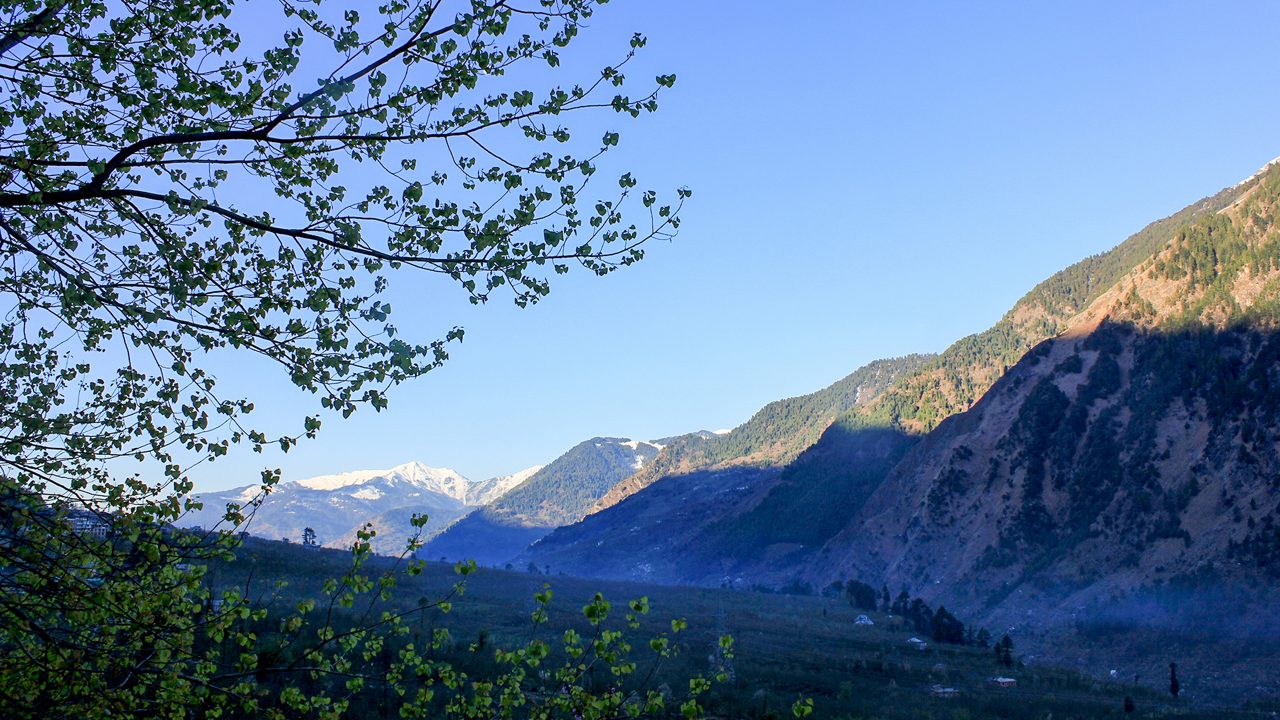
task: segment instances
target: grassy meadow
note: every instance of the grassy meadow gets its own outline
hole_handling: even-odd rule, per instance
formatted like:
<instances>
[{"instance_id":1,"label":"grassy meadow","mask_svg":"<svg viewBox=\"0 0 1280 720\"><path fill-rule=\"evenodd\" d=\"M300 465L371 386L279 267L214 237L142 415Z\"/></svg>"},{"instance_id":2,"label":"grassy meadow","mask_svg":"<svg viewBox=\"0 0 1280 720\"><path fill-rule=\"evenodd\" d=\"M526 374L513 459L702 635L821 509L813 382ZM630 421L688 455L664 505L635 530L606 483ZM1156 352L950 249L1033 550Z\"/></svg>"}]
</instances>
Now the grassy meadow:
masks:
<instances>
[{"instance_id":1,"label":"grassy meadow","mask_svg":"<svg viewBox=\"0 0 1280 720\"><path fill-rule=\"evenodd\" d=\"M611 625L621 628L627 600L647 596L652 610L632 633L642 671L647 673L645 640L670 628L670 619L685 618L689 628L675 636L683 651L657 669L650 683L680 692L691 674L712 674L717 636L727 633L735 640L732 679L713 688L706 702L711 718L787 718L796 699L813 698L814 717L959 720L982 718L1041 718L1045 719L1207 717L1236 718L1273 717L1272 708L1215 706L1175 701L1166 693L1093 679L1073 671L1032 665L1006 668L997 664L993 650L938 644L929 639L925 650L914 648L907 640L918 635L895 617L869 612L875 626L855 625L859 611L842 599L592 580L516 570L480 569L467 578L463 593L453 599L448 614L432 609L411 620L412 641L420 643L438 628L448 628L451 640L438 652L475 678L493 670L492 648L510 648L540 636L553 644L565 628L588 629L581 609L598 591L614 604ZM350 553L249 539L233 564L209 567L208 580L219 591L248 582L249 595L285 609L308 597L319 597L325 579L339 576L350 564ZM434 599L449 593L459 578L450 565L432 562L418 578L401 577L390 601L375 610L411 608L422 598ZM533 595L550 586L549 622L538 628L532 623ZM363 717L394 717L394 698L388 696L362 709ZM986 681L997 674L1015 678L1017 687L994 687ZM372 560L371 573L391 566L389 558ZM935 697L934 686L955 688L954 696ZM348 612L347 622L360 620L361 604ZM1134 700L1134 712L1125 712L1125 696Z\"/></svg>"}]
</instances>

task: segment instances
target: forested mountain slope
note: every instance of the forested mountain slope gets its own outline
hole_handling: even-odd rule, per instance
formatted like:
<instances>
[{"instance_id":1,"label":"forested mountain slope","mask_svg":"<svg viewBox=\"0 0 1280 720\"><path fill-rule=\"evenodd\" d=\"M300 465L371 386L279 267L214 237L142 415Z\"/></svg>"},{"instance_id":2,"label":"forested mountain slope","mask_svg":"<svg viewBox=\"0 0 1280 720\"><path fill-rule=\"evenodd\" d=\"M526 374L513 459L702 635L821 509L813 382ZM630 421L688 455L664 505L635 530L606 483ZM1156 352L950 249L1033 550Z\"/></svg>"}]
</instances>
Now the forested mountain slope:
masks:
<instances>
[{"instance_id":1,"label":"forested mountain slope","mask_svg":"<svg viewBox=\"0 0 1280 720\"><path fill-rule=\"evenodd\" d=\"M1081 260L1038 284L990 329L957 341L916 374L894 385L868 408L868 415L910 431L928 431L947 417L972 406L1002 374L1036 344L1065 330L1073 317L1164 246L1185 225L1199 218L1211 217L1238 200L1256 181L1255 177L1195 203L1166 218L1154 222L1109 251Z\"/></svg>"},{"instance_id":2,"label":"forested mountain slope","mask_svg":"<svg viewBox=\"0 0 1280 720\"><path fill-rule=\"evenodd\" d=\"M1280 175L1280 166L1272 166L1229 207L1185 223L1162 248L1095 298L1061 333L1024 357L970 410L945 420L905 455L841 532L809 560L804 575L814 584L849 576L890 583L995 628L1016 628L1022 646L1050 659L1090 667L1134 660L1143 653L1173 653L1189 669L1228 687L1275 681L1258 670L1280 662L1280 524Z\"/></svg>"},{"instance_id":3,"label":"forested mountain slope","mask_svg":"<svg viewBox=\"0 0 1280 720\"><path fill-rule=\"evenodd\" d=\"M531 543L555 528L581 519L606 491L653 460L661 449L659 444L622 438L597 437L580 443L530 476L519 485L488 505L462 518L430 541L423 550L426 558L474 559L484 565L504 564Z\"/></svg>"},{"instance_id":4,"label":"forested mountain slope","mask_svg":"<svg viewBox=\"0 0 1280 720\"><path fill-rule=\"evenodd\" d=\"M1183 295L1192 303L1219 296L1206 307L1251 307L1230 317L1256 317L1270 301L1261 270L1227 271L1205 275L1203 254L1216 245L1239 247L1240 268L1263 262L1273 230L1265 213L1276 173L1274 169L1150 225L1109 252L1083 260L1037 285L993 329L961 340L935 359L930 357L867 402L856 405L828 427L820 440L781 470L751 474L750 482L726 486L704 473L673 472L626 501L552 535L532 548L527 558L577 573L708 583L734 582L782 584L799 578L821 583L847 572L878 577L891 563L861 559L856 520L885 509L882 504L904 490L881 490L886 475L909 483L908 468L939 442L932 433L919 449L915 444L947 416L967 409L1033 347L1060 332L1079 332L1104 306L1143 304L1129 290L1141 273L1163 273L1164 281L1147 283L1151 293L1173 292L1172 274L1184 271L1203 275ZM666 533L657 526L691 507L709 507L699 518L686 518L679 533L688 542L642 559L629 565L597 562L598 548L645 546L635 538ZM890 547L901 538L901 529L881 532ZM1218 276L1236 278L1229 293ZM1161 324L1178 323L1167 311ZM1223 226L1238 228L1229 239ZM1234 305L1221 298L1237 296Z\"/></svg>"},{"instance_id":5,"label":"forested mountain slope","mask_svg":"<svg viewBox=\"0 0 1280 720\"><path fill-rule=\"evenodd\" d=\"M874 361L827 387L807 395L774 401L766 405L743 424L724 434L700 432L672 438L655 461L611 489L593 508L593 513L609 507L665 476L705 469L737 466L782 467L816 442L831 423L849 411L870 404L902 377L915 373L935 359L932 355L916 354L898 358Z\"/></svg>"},{"instance_id":6,"label":"forested mountain slope","mask_svg":"<svg viewBox=\"0 0 1280 720\"><path fill-rule=\"evenodd\" d=\"M1032 606L1086 605L1174 579L1203 575L1280 578L1280 530L1275 524L1280 496L1280 207L1280 166L1272 166L1231 206L1183 225L1164 247L1102 293L1057 336L1029 353L970 411L946 421L896 467L842 534L824 549L827 576L854 572L883 578L1002 615Z\"/></svg>"}]
</instances>

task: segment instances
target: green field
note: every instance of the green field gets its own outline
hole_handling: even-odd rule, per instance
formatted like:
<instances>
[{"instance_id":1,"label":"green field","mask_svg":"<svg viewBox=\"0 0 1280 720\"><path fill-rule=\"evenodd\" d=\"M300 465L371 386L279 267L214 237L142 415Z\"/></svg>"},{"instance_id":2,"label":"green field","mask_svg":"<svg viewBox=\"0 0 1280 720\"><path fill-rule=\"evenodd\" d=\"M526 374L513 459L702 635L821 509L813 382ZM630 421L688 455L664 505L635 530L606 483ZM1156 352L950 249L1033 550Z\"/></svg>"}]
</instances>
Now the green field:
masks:
<instances>
[{"instance_id":1,"label":"green field","mask_svg":"<svg viewBox=\"0 0 1280 720\"><path fill-rule=\"evenodd\" d=\"M566 627L587 628L580 609L599 591L619 609L630 599L647 596L653 609L635 633L637 644L668 627L672 618L685 618L689 628L679 636L683 652L658 670L651 683L680 689L691 674L710 674L716 639L722 632L733 635L736 644L732 680L716 686L706 702L711 718L791 718L791 704L801 696L814 699L814 718L1042 718L1046 719L1204 717L1239 718L1274 717L1271 707L1228 707L1173 701L1166 693L1094 680L1073 671L1037 666L1006 668L998 665L991 650L929 643L922 651L906 642L916 634L892 616L869 612L875 626L854 625L859 612L840 599L588 580L518 571L483 569L470 576L448 614L429 611L411 622L414 637L428 637L438 627L448 627L453 641L439 652L476 678L492 668L492 647L514 647L538 635L552 641ZM249 582L250 596L268 599L280 608L289 608L305 597L318 597L324 580L341 574L351 561L348 553L250 539L234 564L209 567L209 580L218 591ZM458 578L450 565L430 563L422 576L400 580L389 605L402 608L448 593ZM553 590L549 623L536 629L530 618L534 597L546 584ZM358 717L392 716L393 698L385 698L386 704L365 706ZM998 674L1016 678L1016 688L991 687L986 680ZM933 697L930 689L936 685L957 689L954 697ZM1136 711L1124 713L1124 696L1132 696ZM390 565L388 560L377 559L372 570Z\"/></svg>"}]
</instances>

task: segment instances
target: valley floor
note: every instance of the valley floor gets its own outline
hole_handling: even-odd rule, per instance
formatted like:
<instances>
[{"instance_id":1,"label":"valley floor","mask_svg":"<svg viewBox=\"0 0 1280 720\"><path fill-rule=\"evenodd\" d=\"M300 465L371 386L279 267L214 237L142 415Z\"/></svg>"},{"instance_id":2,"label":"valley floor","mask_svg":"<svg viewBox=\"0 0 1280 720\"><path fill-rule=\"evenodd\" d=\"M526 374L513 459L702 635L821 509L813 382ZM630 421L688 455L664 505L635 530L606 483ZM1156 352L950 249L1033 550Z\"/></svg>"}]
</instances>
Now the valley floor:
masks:
<instances>
[{"instance_id":1,"label":"valley floor","mask_svg":"<svg viewBox=\"0 0 1280 720\"><path fill-rule=\"evenodd\" d=\"M470 645L510 646L527 641L534 630L529 620L533 595L548 586L554 591L549 626L536 631L553 637L566 627L582 625L581 608L599 591L620 609L627 600L645 595L653 608L637 637L648 637L674 618L686 618L690 630L681 634L684 651L654 682L683 683L691 674L708 673L717 636L726 632L735 638L734 679L714 689L707 703L711 716L727 718L790 718L792 702L801 697L814 698L814 718L1009 718L1198 717L1245 718L1274 717L1280 702L1232 705L1190 692L1177 700L1154 689L1087 677L1074 671L1035 665L1007 668L998 665L991 650L937 644L929 637L923 650L908 642L914 634L899 618L868 612L874 626L854 624L861 612L840 599L603 581L485 568L469 578L451 613L422 618L422 628L449 627L462 666ZM277 579L289 579L291 595L315 594L324 578L339 575L351 555L337 551L304 549L279 543L250 541L234 566L216 568L210 578L215 583L240 583L251 567L255 582L267 587ZM391 603L408 607L420 597L445 593L457 579L450 566L432 562L421 577L402 580ZM988 680L1000 674L1015 679L1016 687L994 687ZM1124 697L1134 699L1135 712L1124 712ZM1184 677L1184 686L1195 688L1195 677Z\"/></svg>"}]
</instances>

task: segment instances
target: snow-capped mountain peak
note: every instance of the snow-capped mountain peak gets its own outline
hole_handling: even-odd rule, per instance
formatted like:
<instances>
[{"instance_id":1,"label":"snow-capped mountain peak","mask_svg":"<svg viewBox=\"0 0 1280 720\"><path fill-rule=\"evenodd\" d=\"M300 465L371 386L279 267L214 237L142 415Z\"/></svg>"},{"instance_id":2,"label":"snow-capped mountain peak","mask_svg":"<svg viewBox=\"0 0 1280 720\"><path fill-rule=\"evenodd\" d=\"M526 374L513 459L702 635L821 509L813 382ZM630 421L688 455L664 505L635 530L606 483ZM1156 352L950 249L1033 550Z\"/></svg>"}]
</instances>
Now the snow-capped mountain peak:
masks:
<instances>
[{"instance_id":1,"label":"snow-capped mountain peak","mask_svg":"<svg viewBox=\"0 0 1280 720\"><path fill-rule=\"evenodd\" d=\"M253 519L245 529L258 537L300 539L304 528L312 528L322 545L348 548L357 530L369 521L379 533L374 545L379 552L399 552L413 530L409 519L416 513L430 518L423 535L428 538L479 506L491 502L537 473L541 465L477 483L451 469L433 467L414 461L383 470L357 470L288 481L275 486L253 513ZM183 517L182 525L213 528L220 525L227 503L245 504L261 496L261 486L251 485L198 495L206 507Z\"/></svg>"},{"instance_id":2,"label":"snow-capped mountain peak","mask_svg":"<svg viewBox=\"0 0 1280 720\"><path fill-rule=\"evenodd\" d=\"M380 478L394 484L410 484L451 497L461 502L466 502L468 490L474 483L452 469L431 467L420 462L414 461L385 470L361 470L320 476L294 481L297 486L309 489L331 491L365 484Z\"/></svg>"}]
</instances>

